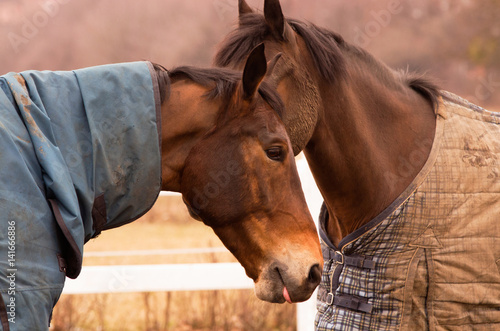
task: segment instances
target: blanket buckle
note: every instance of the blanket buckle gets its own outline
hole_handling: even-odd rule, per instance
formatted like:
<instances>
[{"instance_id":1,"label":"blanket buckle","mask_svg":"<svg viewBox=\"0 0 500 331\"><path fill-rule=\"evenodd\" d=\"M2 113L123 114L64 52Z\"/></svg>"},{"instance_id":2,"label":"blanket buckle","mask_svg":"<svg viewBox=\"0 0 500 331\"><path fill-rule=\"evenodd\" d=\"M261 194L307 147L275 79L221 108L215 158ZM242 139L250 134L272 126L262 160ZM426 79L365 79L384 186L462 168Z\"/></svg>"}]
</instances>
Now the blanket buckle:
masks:
<instances>
[{"instance_id":1,"label":"blanket buckle","mask_svg":"<svg viewBox=\"0 0 500 331\"><path fill-rule=\"evenodd\" d=\"M334 294L330 292L329 294L328 292L326 299L326 303L331 306L333 304L334 300Z\"/></svg>"},{"instance_id":2,"label":"blanket buckle","mask_svg":"<svg viewBox=\"0 0 500 331\"><path fill-rule=\"evenodd\" d=\"M344 263L344 256L342 252L340 251L335 251L335 257L334 259L335 263L343 265Z\"/></svg>"}]
</instances>

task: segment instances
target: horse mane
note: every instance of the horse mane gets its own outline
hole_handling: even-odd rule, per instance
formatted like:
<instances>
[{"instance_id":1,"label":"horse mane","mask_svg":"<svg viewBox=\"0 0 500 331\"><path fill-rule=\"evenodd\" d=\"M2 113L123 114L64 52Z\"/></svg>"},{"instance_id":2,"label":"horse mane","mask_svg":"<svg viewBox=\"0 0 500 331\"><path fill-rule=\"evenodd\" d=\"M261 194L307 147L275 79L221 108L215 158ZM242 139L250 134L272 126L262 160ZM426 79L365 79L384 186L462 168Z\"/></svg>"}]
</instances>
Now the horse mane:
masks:
<instances>
[{"instance_id":1,"label":"horse mane","mask_svg":"<svg viewBox=\"0 0 500 331\"><path fill-rule=\"evenodd\" d=\"M209 89L205 96L211 100L220 98L227 101L234 95L237 86L242 77L242 73L231 69L223 68L200 68L189 66L183 66L168 70L162 66L157 64L152 64L157 76L160 92L160 98L162 103L169 98L170 91L170 87L173 81L184 79L190 80ZM276 112L281 119L284 112L284 104L279 95L268 83L262 82L259 88L259 94L271 107Z\"/></svg>"},{"instance_id":2,"label":"horse mane","mask_svg":"<svg viewBox=\"0 0 500 331\"><path fill-rule=\"evenodd\" d=\"M331 31L317 26L311 23L307 24L297 20L288 20L288 22L294 31L300 35L304 41L314 62L316 68L322 77L329 82L333 83L336 79L340 79L346 75L346 64L345 57L340 49L347 45L341 36Z\"/></svg>"},{"instance_id":3,"label":"horse mane","mask_svg":"<svg viewBox=\"0 0 500 331\"><path fill-rule=\"evenodd\" d=\"M168 99L170 95L170 85L171 83L169 75L167 69L160 65L155 63L152 63L154 71L155 71L159 88L160 97L161 103L163 105L164 101Z\"/></svg>"},{"instance_id":4,"label":"horse mane","mask_svg":"<svg viewBox=\"0 0 500 331\"><path fill-rule=\"evenodd\" d=\"M241 77L241 73L225 68L218 69L212 68L200 68L189 66L180 66L169 71L169 75L172 80L177 81L175 80L187 79L205 87L212 88L207 92L206 97L210 99L222 98L224 99L229 98L234 94L236 86Z\"/></svg>"},{"instance_id":5,"label":"horse mane","mask_svg":"<svg viewBox=\"0 0 500 331\"><path fill-rule=\"evenodd\" d=\"M439 97L441 96L441 92L438 86L431 80L427 77L423 75L416 73L409 72L405 72L402 76L410 88L412 89L428 100L435 111L437 110L439 103Z\"/></svg>"},{"instance_id":6,"label":"horse mane","mask_svg":"<svg viewBox=\"0 0 500 331\"><path fill-rule=\"evenodd\" d=\"M361 48L347 43L339 34L317 26L311 23L306 23L292 19L287 19L288 23L297 34L301 36L305 43L313 60L315 66L320 75L328 82L332 83L347 75L346 56L342 51L348 50L357 54L370 63L378 62L373 56ZM254 47L263 42L268 38L272 36L272 32L262 14L248 13L240 17L239 25L222 43L215 57L215 65L225 67L242 63ZM404 72L400 75L402 83L423 96L429 101L434 109L438 106L439 88L427 78L419 74L408 72Z\"/></svg>"}]
</instances>

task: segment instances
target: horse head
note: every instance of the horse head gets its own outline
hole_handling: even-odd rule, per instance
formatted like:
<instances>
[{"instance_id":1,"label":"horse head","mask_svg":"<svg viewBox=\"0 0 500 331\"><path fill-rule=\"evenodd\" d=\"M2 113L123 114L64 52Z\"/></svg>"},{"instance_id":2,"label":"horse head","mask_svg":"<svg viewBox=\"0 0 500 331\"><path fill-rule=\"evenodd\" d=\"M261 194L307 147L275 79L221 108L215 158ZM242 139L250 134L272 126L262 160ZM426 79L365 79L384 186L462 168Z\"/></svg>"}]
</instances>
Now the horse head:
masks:
<instances>
[{"instance_id":1,"label":"horse head","mask_svg":"<svg viewBox=\"0 0 500 331\"><path fill-rule=\"evenodd\" d=\"M269 59L282 54L267 82L276 87L286 106L286 112L283 119L290 137L295 155L302 151L313 134L322 105L320 93L321 75L316 69L316 52L310 52L306 39L300 32L308 32L301 22L286 19L283 14L279 0L265 0L263 14L254 12L244 0L239 0L239 26L227 36L221 44L214 61L216 65L221 67L242 68L245 62L246 57L256 44L263 42L266 46L266 54ZM331 66L337 63L326 63Z\"/></svg>"},{"instance_id":2,"label":"horse head","mask_svg":"<svg viewBox=\"0 0 500 331\"><path fill-rule=\"evenodd\" d=\"M308 299L320 280L322 264L322 257L315 226L307 207L296 168L292 147L285 128L278 113L282 105L277 94L263 82L267 69L264 45L260 45L252 51L246 62L242 77L238 82L233 92L223 103L212 127L196 143L185 160L180 183L180 191L187 206L193 216L212 228L216 234L244 267L248 276L254 280L257 297L263 300L273 302L296 302Z\"/></svg>"},{"instance_id":3,"label":"horse head","mask_svg":"<svg viewBox=\"0 0 500 331\"><path fill-rule=\"evenodd\" d=\"M422 77L414 74L394 71L361 48L346 42L339 34L312 24L285 18L279 0L265 0L263 14L253 11L244 0L239 0L239 26L228 35L222 43L215 58L215 64L222 67L240 68L245 61L245 57L257 43L265 43L267 56L281 55L268 81L275 85L287 108L283 118L295 152L303 150L330 215L334 215L326 225L329 235L336 244L344 237L368 222L386 208L409 184L423 164L424 158L412 166L408 174L389 179L388 174L398 173L402 166L400 160L407 160L412 152L418 148L416 141L421 141L422 136L432 140L435 126L435 107L439 93L437 87Z\"/></svg>"}]
</instances>

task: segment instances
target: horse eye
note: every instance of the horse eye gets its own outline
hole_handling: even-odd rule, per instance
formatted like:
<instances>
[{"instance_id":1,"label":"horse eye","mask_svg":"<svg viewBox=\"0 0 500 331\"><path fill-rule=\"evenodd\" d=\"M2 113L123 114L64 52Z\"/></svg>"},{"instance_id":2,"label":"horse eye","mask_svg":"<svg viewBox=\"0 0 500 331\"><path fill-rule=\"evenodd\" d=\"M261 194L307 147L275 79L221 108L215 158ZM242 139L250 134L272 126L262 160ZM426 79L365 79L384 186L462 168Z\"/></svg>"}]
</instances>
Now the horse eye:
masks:
<instances>
[{"instance_id":1,"label":"horse eye","mask_svg":"<svg viewBox=\"0 0 500 331\"><path fill-rule=\"evenodd\" d=\"M283 152L281 147L272 147L268 149L267 148L266 153L269 159L276 161L282 161L283 159Z\"/></svg>"}]
</instances>

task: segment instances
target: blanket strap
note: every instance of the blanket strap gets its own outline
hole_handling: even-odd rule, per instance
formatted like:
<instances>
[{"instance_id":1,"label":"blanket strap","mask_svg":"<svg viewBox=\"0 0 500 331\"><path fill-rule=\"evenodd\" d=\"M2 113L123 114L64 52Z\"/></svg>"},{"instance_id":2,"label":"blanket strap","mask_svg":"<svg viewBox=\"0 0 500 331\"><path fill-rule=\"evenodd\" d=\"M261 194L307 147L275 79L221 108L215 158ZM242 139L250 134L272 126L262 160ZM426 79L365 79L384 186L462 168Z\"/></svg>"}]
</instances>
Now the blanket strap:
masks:
<instances>
[{"instance_id":1,"label":"blanket strap","mask_svg":"<svg viewBox=\"0 0 500 331\"><path fill-rule=\"evenodd\" d=\"M322 301L329 305L333 305L338 307L345 308L361 312L368 313L372 313L373 305L368 303L368 299L355 296L345 295L335 295L335 296L321 287L318 291L318 300Z\"/></svg>"},{"instance_id":2,"label":"blanket strap","mask_svg":"<svg viewBox=\"0 0 500 331\"><path fill-rule=\"evenodd\" d=\"M367 257L361 256L348 256L343 254L339 251L330 249L331 248L323 249L323 255L325 260L332 260L336 262L347 266L351 266L364 269L373 269L375 266L375 262Z\"/></svg>"},{"instance_id":3,"label":"blanket strap","mask_svg":"<svg viewBox=\"0 0 500 331\"><path fill-rule=\"evenodd\" d=\"M367 300L365 299L353 296L343 295L338 295L334 297L333 303L334 305L340 307L346 308L358 311L367 313L371 313L372 309L372 305L367 303Z\"/></svg>"},{"instance_id":4,"label":"blanket strap","mask_svg":"<svg viewBox=\"0 0 500 331\"><path fill-rule=\"evenodd\" d=\"M318 299L330 305L334 305L340 307L367 313L371 313L373 306L368 303L368 299L354 296L340 294L334 295L335 291L340 284L340 276L345 266L349 266L369 270L373 269L375 267L375 263L372 259L362 256L355 255L351 256L347 256L340 251L333 249L329 247L325 247L322 252L325 261L333 261L336 265L330 280L330 287L329 292L322 288L319 288Z\"/></svg>"}]
</instances>

